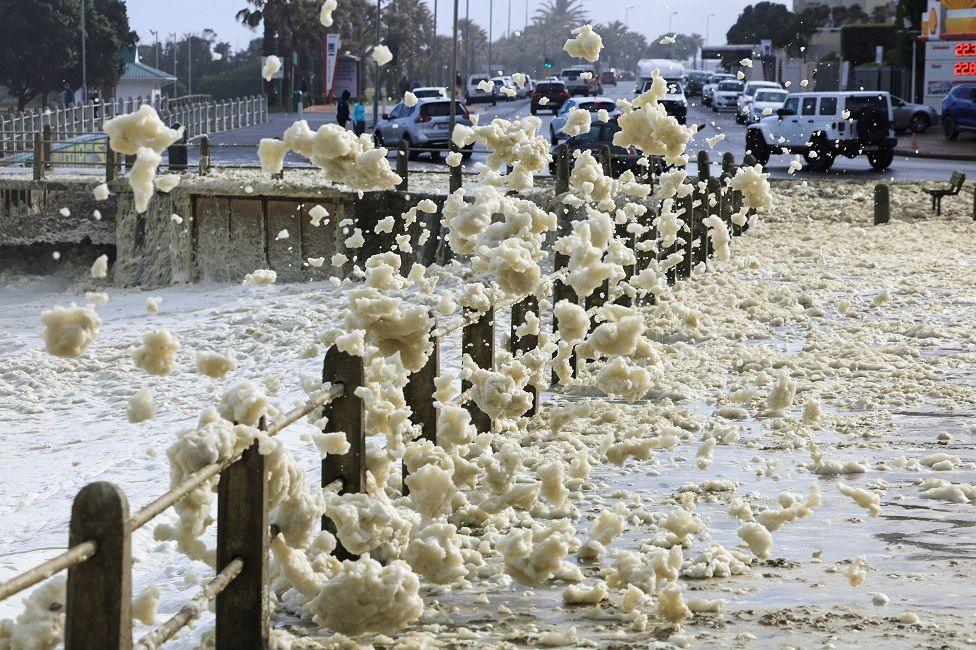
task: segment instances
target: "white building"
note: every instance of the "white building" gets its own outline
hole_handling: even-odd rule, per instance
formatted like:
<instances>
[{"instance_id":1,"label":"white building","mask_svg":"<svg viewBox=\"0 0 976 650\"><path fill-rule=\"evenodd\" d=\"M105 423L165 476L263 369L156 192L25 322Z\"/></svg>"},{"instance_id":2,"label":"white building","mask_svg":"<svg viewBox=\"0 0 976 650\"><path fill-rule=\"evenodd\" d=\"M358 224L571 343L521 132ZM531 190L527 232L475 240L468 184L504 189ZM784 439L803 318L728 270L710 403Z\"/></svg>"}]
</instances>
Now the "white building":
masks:
<instances>
[{"instance_id":1,"label":"white building","mask_svg":"<svg viewBox=\"0 0 976 650\"><path fill-rule=\"evenodd\" d=\"M142 63L139 59L137 49L133 48L128 52L124 53L125 63L124 71L116 86L114 98L144 97L145 98L161 96L163 87L174 82L175 78L170 74Z\"/></svg>"}]
</instances>

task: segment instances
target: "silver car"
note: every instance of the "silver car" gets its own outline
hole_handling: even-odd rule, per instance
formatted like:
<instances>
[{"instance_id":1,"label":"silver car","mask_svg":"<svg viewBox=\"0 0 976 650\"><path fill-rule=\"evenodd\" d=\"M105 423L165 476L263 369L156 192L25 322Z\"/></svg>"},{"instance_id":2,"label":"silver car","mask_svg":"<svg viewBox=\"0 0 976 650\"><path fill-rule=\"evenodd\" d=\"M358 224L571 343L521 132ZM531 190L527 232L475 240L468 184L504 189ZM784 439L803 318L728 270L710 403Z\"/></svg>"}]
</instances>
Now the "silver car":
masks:
<instances>
[{"instance_id":1,"label":"silver car","mask_svg":"<svg viewBox=\"0 0 976 650\"><path fill-rule=\"evenodd\" d=\"M448 148L450 140L450 100L433 98L420 99L412 108L401 101L387 114L383 114L375 127L373 136L376 146L396 147L405 140L411 147L444 150ZM470 113L463 103L458 100L456 111L456 123L471 126ZM471 156L471 146L462 151L465 160ZM411 150L410 158L417 158L421 152ZM431 157L437 157L438 151L431 151Z\"/></svg>"},{"instance_id":2,"label":"silver car","mask_svg":"<svg viewBox=\"0 0 976 650\"><path fill-rule=\"evenodd\" d=\"M561 131L566 123L570 112L575 109L588 110L594 122L597 118L596 114L601 109L605 109L613 118L621 113L616 106L615 100L608 97L598 97L589 98L570 98L564 102L557 113L552 119L550 125L550 141L554 144L569 136Z\"/></svg>"},{"instance_id":3,"label":"silver car","mask_svg":"<svg viewBox=\"0 0 976 650\"><path fill-rule=\"evenodd\" d=\"M935 109L927 105L908 102L893 95L891 99L894 112L894 126L896 133L910 131L914 133L923 133L932 125L938 122L938 114Z\"/></svg>"}]
</instances>

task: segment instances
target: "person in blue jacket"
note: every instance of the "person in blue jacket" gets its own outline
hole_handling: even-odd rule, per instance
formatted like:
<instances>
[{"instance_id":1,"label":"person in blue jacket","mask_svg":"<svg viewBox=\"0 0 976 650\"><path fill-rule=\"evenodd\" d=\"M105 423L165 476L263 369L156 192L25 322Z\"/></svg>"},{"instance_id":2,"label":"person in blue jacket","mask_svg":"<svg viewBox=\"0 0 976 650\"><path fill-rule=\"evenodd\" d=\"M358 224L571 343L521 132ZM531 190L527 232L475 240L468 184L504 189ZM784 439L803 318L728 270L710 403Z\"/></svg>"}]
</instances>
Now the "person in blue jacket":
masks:
<instances>
[{"instance_id":1,"label":"person in blue jacket","mask_svg":"<svg viewBox=\"0 0 976 650\"><path fill-rule=\"evenodd\" d=\"M360 136L365 133L366 127L366 116L365 97L359 96L354 104L352 114L353 128L356 136Z\"/></svg>"}]
</instances>

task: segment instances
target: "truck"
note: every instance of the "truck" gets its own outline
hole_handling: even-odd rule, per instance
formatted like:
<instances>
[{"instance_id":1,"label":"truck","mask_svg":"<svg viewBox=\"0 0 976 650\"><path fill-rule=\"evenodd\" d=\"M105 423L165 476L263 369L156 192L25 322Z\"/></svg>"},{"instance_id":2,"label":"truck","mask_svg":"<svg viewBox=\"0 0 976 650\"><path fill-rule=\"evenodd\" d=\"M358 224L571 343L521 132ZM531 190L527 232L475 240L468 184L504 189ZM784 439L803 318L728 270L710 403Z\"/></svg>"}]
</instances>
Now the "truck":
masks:
<instances>
[{"instance_id":1,"label":"truck","mask_svg":"<svg viewBox=\"0 0 976 650\"><path fill-rule=\"evenodd\" d=\"M571 95L588 95L597 96L602 94L603 89L598 70L593 65L577 65L562 70L559 75L559 79L564 82L568 90ZM584 78L582 73L589 73L589 78Z\"/></svg>"}]
</instances>

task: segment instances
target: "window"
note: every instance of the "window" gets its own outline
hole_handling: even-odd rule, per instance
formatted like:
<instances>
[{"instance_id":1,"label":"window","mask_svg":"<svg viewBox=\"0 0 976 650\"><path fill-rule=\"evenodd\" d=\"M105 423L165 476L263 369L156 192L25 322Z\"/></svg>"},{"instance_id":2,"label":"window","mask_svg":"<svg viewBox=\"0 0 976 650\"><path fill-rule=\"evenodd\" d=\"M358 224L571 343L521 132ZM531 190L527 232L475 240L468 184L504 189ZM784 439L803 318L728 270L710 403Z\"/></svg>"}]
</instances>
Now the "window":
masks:
<instances>
[{"instance_id":1,"label":"window","mask_svg":"<svg viewBox=\"0 0 976 650\"><path fill-rule=\"evenodd\" d=\"M541 83L537 86L536 90L541 93L557 93L562 91L565 89L565 85L560 83L559 84L553 83Z\"/></svg>"},{"instance_id":2,"label":"window","mask_svg":"<svg viewBox=\"0 0 976 650\"><path fill-rule=\"evenodd\" d=\"M802 103L802 109L801 114L804 116L811 116L816 114L817 97L804 97Z\"/></svg>"},{"instance_id":3,"label":"window","mask_svg":"<svg viewBox=\"0 0 976 650\"><path fill-rule=\"evenodd\" d=\"M560 109L559 114L567 114L571 109L575 108L575 103L571 101L567 101L563 103Z\"/></svg>"},{"instance_id":4,"label":"window","mask_svg":"<svg viewBox=\"0 0 976 650\"><path fill-rule=\"evenodd\" d=\"M394 108L389 115L390 119L398 119L402 118L406 116L410 113L410 108L406 106L403 102L399 102Z\"/></svg>"},{"instance_id":5,"label":"window","mask_svg":"<svg viewBox=\"0 0 976 650\"><path fill-rule=\"evenodd\" d=\"M787 95L785 92L767 91L760 91L756 93L755 102L785 102Z\"/></svg>"},{"instance_id":6,"label":"window","mask_svg":"<svg viewBox=\"0 0 976 650\"><path fill-rule=\"evenodd\" d=\"M888 105L884 95L854 95L848 97L846 101L846 109L855 117L865 108L871 108L884 113L888 112Z\"/></svg>"},{"instance_id":7,"label":"window","mask_svg":"<svg viewBox=\"0 0 976 650\"><path fill-rule=\"evenodd\" d=\"M790 97L786 102L784 108L788 114L792 115L796 115L798 113L799 103L799 97Z\"/></svg>"},{"instance_id":8,"label":"window","mask_svg":"<svg viewBox=\"0 0 976 650\"><path fill-rule=\"evenodd\" d=\"M422 109L423 115L433 117L445 117L450 115L450 100L443 102L432 102L423 104ZM456 105L456 116L463 117L466 111L459 101Z\"/></svg>"},{"instance_id":9,"label":"window","mask_svg":"<svg viewBox=\"0 0 976 650\"><path fill-rule=\"evenodd\" d=\"M819 115L826 116L834 116L837 112L837 97L823 97L820 102Z\"/></svg>"},{"instance_id":10,"label":"window","mask_svg":"<svg viewBox=\"0 0 976 650\"><path fill-rule=\"evenodd\" d=\"M601 109L607 110L608 112L612 112L616 109L615 104L608 102L597 102L591 101L582 103L578 108L594 113Z\"/></svg>"}]
</instances>

